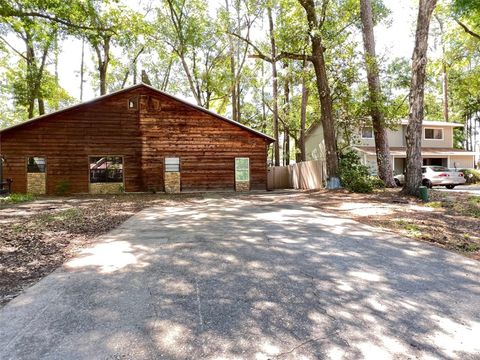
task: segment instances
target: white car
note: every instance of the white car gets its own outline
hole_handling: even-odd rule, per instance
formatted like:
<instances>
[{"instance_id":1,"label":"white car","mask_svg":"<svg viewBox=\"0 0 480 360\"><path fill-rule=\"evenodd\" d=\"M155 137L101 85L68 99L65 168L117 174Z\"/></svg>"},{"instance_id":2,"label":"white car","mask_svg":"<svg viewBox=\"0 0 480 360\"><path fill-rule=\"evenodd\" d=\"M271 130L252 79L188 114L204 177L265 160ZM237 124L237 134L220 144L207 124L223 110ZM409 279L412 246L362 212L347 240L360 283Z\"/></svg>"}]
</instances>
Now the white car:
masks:
<instances>
[{"instance_id":1,"label":"white car","mask_svg":"<svg viewBox=\"0 0 480 360\"><path fill-rule=\"evenodd\" d=\"M422 185L432 188L434 186L444 186L448 189L453 189L456 185L460 185L465 184L466 180L463 173L458 171L441 166L422 166ZM397 186L403 185L405 180L405 175L401 174L394 177Z\"/></svg>"}]
</instances>

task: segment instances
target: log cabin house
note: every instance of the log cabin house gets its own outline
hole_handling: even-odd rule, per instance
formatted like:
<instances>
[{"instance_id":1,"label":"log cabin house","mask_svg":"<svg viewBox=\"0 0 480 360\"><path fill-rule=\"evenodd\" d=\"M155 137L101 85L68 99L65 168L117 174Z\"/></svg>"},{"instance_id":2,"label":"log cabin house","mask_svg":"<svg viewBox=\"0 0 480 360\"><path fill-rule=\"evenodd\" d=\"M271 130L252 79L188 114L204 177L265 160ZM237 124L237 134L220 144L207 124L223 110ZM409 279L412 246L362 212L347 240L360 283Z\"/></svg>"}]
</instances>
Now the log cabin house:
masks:
<instances>
[{"instance_id":1,"label":"log cabin house","mask_svg":"<svg viewBox=\"0 0 480 360\"><path fill-rule=\"evenodd\" d=\"M144 84L137 85L49 114L41 116L0 131L0 154L3 159L3 176L12 180L12 192L43 194L74 193L98 193L160 191L170 192L220 190L231 190L244 191L252 189L265 190L267 185L267 149L274 139L239 123L189 103Z\"/></svg>"}]
</instances>

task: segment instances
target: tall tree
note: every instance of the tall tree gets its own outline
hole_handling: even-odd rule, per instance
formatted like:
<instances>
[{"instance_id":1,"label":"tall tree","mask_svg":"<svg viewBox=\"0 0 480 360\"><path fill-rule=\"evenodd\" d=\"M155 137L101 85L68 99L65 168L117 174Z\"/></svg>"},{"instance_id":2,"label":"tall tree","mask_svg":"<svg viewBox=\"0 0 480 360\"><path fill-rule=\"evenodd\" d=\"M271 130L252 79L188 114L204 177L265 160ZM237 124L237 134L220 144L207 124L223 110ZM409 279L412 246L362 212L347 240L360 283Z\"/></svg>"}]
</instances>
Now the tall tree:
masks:
<instances>
[{"instance_id":1,"label":"tall tree","mask_svg":"<svg viewBox=\"0 0 480 360\"><path fill-rule=\"evenodd\" d=\"M324 53L325 49L323 45L321 30L325 21L329 0L323 0L320 11L320 15L318 15L314 0L298 0L305 11L308 23L308 27L312 53L309 58L313 65L315 71L317 88L320 100L321 110L321 119L324 135L327 176L330 178L338 176L338 161L336 137L334 120L332 106L332 100L330 90Z\"/></svg>"},{"instance_id":2,"label":"tall tree","mask_svg":"<svg viewBox=\"0 0 480 360\"><path fill-rule=\"evenodd\" d=\"M109 83L108 77L109 69L112 59L112 50L115 45L131 44L131 38L137 35L137 30L140 19L139 15L122 5L116 4L112 7L116 0L89 0L84 2L77 2L79 7L83 9L83 12L75 17L88 29L69 28L71 32L76 35L87 40L94 51L96 62L100 95L106 95Z\"/></svg>"},{"instance_id":3,"label":"tall tree","mask_svg":"<svg viewBox=\"0 0 480 360\"><path fill-rule=\"evenodd\" d=\"M220 18L224 17L225 31L228 37L230 93L231 116L233 120L241 122L242 98L242 90L241 86L243 71L246 61L249 48L249 44L241 41L231 34L244 34L245 39L250 39L250 33L251 29L254 24L259 12L258 6L253 5L247 1L233 0L225 0L225 14L220 14Z\"/></svg>"},{"instance_id":4,"label":"tall tree","mask_svg":"<svg viewBox=\"0 0 480 360\"><path fill-rule=\"evenodd\" d=\"M438 0L420 0L417 21L415 41L412 63L412 73L409 97L409 122L407 128L406 142L407 146L406 163L406 171L405 184L403 190L404 194L418 195L419 187L422 182L422 174L421 170L422 162L421 152L422 126L424 115L424 93L427 58L429 28L432 15Z\"/></svg>"},{"instance_id":5,"label":"tall tree","mask_svg":"<svg viewBox=\"0 0 480 360\"><path fill-rule=\"evenodd\" d=\"M445 43L446 41L445 36L444 21L438 14L434 16L438 23L440 31L440 37L442 53L442 62L441 66L442 76L442 81L443 115L444 119L447 123L449 120L449 107L448 84L448 73L446 55L446 47Z\"/></svg>"},{"instance_id":6,"label":"tall tree","mask_svg":"<svg viewBox=\"0 0 480 360\"><path fill-rule=\"evenodd\" d=\"M305 137L306 131L307 109L308 99L309 95L308 88L306 82L306 77L304 73L302 73L301 90L301 107L300 122L299 147L299 155L300 161L306 161L306 150ZM302 67L305 71L306 64L305 59Z\"/></svg>"},{"instance_id":7,"label":"tall tree","mask_svg":"<svg viewBox=\"0 0 480 360\"><path fill-rule=\"evenodd\" d=\"M455 20L460 27L468 34L477 40L480 40L480 2L477 0L453 0L452 6L454 12Z\"/></svg>"},{"instance_id":8,"label":"tall tree","mask_svg":"<svg viewBox=\"0 0 480 360\"><path fill-rule=\"evenodd\" d=\"M278 76L276 62L277 51L276 47L274 31L274 25L272 13L272 8L269 6L267 10L269 25L269 32L271 49L271 53L272 79L272 86L273 104L272 104L274 136L275 140L274 148L274 152L275 166L280 166L279 136L278 103Z\"/></svg>"},{"instance_id":9,"label":"tall tree","mask_svg":"<svg viewBox=\"0 0 480 360\"><path fill-rule=\"evenodd\" d=\"M384 181L387 187L396 187L393 175L387 132L383 110L382 100L383 98L381 88L378 63L376 54L374 32L373 13L371 0L360 0L360 9L362 25L362 30L364 46L364 52L369 92L369 105L374 133L378 172L379 177Z\"/></svg>"},{"instance_id":10,"label":"tall tree","mask_svg":"<svg viewBox=\"0 0 480 360\"><path fill-rule=\"evenodd\" d=\"M35 103L37 103L38 109L37 113L41 115L45 113L44 93L42 86L47 71L46 70L48 56L53 49L54 42L58 32L58 27L56 24L52 25L42 19L23 16L12 16L0 17L0 22L10 31L16 35L24 45L24 50L17 49L5 38L0 35L0 41L3 41L17 55L24 61L25 67L25 71L23 75L18 72L19 76L14 87L16 94L17 104L27 106L28 118L32 118L35 114Z\"/></svg>"},{"instance_id":11,"label":"tall tree","mask_svg":"<svg viewBox=\"0 0 480 360\"><path fill-rule=\"evenodd\" d=\"M207 4L198 0L164 0L165 7L157 7L158 39L166 43L179 60L189 86L190 92L198 106L209 108L213 101L228 97L227 85L222 78L225 72L225 51L228 46L221 41L214 21L209 17Z\"/></svg>"}]
</instances>

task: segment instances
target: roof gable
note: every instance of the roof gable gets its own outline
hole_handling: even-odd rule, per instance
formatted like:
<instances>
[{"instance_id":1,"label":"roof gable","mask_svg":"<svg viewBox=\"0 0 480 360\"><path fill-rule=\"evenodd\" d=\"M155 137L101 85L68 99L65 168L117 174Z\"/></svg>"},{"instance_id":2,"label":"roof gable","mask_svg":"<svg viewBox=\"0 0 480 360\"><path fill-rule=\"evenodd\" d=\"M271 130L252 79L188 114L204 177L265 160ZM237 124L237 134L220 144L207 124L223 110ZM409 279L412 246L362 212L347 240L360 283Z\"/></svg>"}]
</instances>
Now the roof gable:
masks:
<instances>
[{"instance_id":1,"label":"roof gable","mask_svg":"<svg viewBox=\"0 0 480 360\"><path fill-rule=\"evenodd\" d=\"M81 103L47 114L45 114L18 124L0 130L0 134L26 125L35 122L57 115L81 108L88 105L98 102L116 95L124 93L140 88L146 88L196 110L200 111L224 121L225 121L241 128L265 139L270 143L275 142L274 138L255 130L236 121L227 118L199 106L190 103L184 100L143 83L140 83L93 99L85 102Z\"/></svg>"}]
</instances>

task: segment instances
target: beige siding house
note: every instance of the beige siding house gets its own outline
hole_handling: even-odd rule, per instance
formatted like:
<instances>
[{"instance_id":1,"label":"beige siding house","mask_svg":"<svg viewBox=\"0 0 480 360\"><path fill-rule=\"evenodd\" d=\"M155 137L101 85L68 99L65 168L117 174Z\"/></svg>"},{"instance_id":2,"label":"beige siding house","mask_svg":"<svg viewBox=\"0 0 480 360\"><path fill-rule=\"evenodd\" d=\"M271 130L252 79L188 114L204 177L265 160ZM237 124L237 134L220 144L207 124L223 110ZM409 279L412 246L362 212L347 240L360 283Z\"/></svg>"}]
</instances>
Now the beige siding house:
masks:
<instances>
[{"instance_id":1,"label":"beige siding house","mask_svg":"<svg viewBox=\"0 0 480 360\"><path fill-rule=\"evenodd\" d=\"M463 127L463 124L433 121L424 121L422 132L422 156L424 165L439 165L451 168L475 168L475 153L459 149L454 149L453 133L453 129L459 127ZM368 166L373 174L377 172L375 145L372 127L367 126L354 133L353 147L359 154L364 164ZM391 155L395 174L403 173L405 168L406 150L406 145L405 138L408 121L403 120L395 130L388 130L388 137ZM307 132L306 143L307 160L324 159L324 147L323 130L321 124L313 125Z\"/></svg>"}]
</instances>

